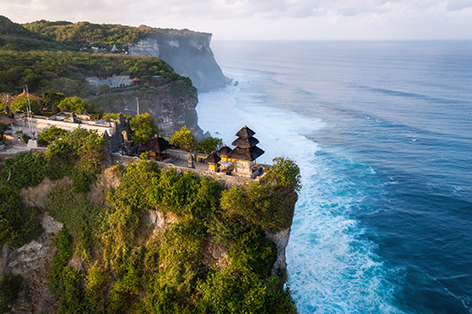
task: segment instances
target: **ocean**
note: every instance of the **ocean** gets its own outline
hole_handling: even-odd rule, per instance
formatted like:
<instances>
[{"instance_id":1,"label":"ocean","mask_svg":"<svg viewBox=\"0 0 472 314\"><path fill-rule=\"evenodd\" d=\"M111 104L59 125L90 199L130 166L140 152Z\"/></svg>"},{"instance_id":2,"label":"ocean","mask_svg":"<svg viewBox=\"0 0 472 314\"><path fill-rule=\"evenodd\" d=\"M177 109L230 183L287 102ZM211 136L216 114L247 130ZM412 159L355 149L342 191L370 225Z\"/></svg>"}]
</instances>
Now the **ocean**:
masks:
<instances>
[{"instance_id":1,"label":"ocean","mask_svg":"<svg viewBox=\"0 0 472 314\"><path fill-rule=\"evenodd\" d=\"M257 162L268 162L278 156L292 158L300 166L303 186L297 203L287 251L288 286L291 290L299 313L472 313L472 41L339 42L307 41L213 41L212 50L225 75L238 83L219 90L199 94L198 116L200 127L230 145L239 129L245 125L254 130L265 153Z\"/></svg>"}]
</instances>

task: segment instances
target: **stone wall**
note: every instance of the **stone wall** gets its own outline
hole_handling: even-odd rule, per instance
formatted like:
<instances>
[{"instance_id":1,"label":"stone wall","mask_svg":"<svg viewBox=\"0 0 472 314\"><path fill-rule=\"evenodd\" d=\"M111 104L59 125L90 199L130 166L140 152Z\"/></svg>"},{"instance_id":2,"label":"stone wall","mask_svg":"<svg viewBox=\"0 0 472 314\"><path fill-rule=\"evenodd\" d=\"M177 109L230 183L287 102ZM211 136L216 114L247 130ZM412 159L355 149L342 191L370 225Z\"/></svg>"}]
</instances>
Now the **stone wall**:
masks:
<instances>
[{"instance_id":1,"label":"stone wall","mask_svg":"<svg viewBox=\"0 0 472 314\"><path fill-rule=\"evenodd\" d=\"M103 134L112 132L112 128L110 126L94 124L85 122L86 123L77 123L52 120L34 117L31 120L34 131L39 132L53 125L59 128L69 131L75 130L79 127L89 130L96 130L99 134ZM22 122L18 122L14 125L16 129L23 127L24 131L28 133L28 125L25 118Z\"/></svg>"},{"instance_id":2,"label":"stone wall","mask_svg":"<svg viewBox=\"0 0 472 314\"><path fill-rule=\"evenodd\" d=\"M170 163L161 162L155 161L159 168L165 170L175 169L183 173L189 172L193 172L199 177L206 177L210 178L219 182L223 188L228 189L248 183L252 182L253 180L249 178L233 176L222 173L217 173L206 170L197 169L177 166ZM119 154L111 154L111 164L121 164L123 167L131 163L140 160L136 157L123 156Z\"/></svg>"}]
</instances>

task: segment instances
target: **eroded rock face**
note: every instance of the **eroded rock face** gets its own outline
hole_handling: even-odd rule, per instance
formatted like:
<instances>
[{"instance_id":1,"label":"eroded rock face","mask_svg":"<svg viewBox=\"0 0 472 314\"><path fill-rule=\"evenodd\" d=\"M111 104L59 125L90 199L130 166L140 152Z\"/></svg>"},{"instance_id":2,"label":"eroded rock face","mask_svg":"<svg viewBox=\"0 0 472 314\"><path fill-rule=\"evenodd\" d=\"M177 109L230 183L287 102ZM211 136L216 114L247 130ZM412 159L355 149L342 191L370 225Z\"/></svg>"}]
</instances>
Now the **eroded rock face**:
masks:
<instances>
[{"instance_id":1,"label":"eroded rock face","mask_svg":"<svg viewBox=\"0 0 472 314\"><path fill-rule=\"evenodd\" d=\"M23 203L30 207L42 207L48 202L47 195L54 187L61 184L66 185L71 185L73 184L71 179L67 177L62 178L64 179L52 181L48 178L45 178L41 183L34 187L23 188L20 192L20 194L23 198Z\"/></svg>"},{"instance_id":2,"label":"eroded rock face","mask_svg":"<svg viewBox=\"0 0 472 314\"><path fill-rule=\"evenodd\" d=\"M5 245L2 249L0 260L0 275L20 275L23 279L20 290L19 297L13 305L11 309L11 313L54 313L57 311L58 301L57 297L49 293L47 286L49 280L48 271L52 262L52 257L56 250L52 242L57 232L62 228L62 224L55 220L47 214L40 214L39 220L45 231L39 238L13 251Z\"/></svg>"},{"instance_id":3,"label":"eroded rock face","mask_svg":"<svg viewBox=\"0 0 472 314\"><path fill-rule=\"evenodd\" d=\"M208 33L203 33L188 31L175 31L171 33L166 33L156 30L156 33L148 34L146 38L140 40L129 47L129 54L154 56L160 58L172 66L175 71L180 75L189 77L192 81L194 86L200 91L209 90L226 86L226 79L221 69L217 63L211 50L210 45L212 35Z\"/></svg>"},{"instance_id":4,"label":"eroded rock face","mask_svg":"<svg viewBox=\"0 0 472 314\"><path fill-rule=\"evenodd\" d=\"M153 90L149 89L146 93L136 92L125 92L121 94L106 95L95 97L89 101L106 112L123 112L123 108L132 111L136 110L137 101L139 101L140 109L140 113L147 112L153 116L158 128L162 131L164 136L169 137L185 125L192 131L197 140L203 140L203 132L198 125L198 121L196 109L198 102L197 89L186 84L178 82L159 87Z\"/></svg>"},{"instance_id":5,"label":"eroded rock face","mask_svg":"<svg viewBox=\"0 0 472 314\"><path fill-rule=\"evenodd\" d=\"M231 266L228 257L227 248L212 242L205 240L202 250L203 254L203 258L202 263L206 266L211 266L215 265L221 268Z\"/></svg>"},{"instance_id":6,"label":"eroded rock face","mask_svg":"<svg viewBox=\"0 0 472 314\"><path fill-rule=\"evenodd\" d=\"M134 44L129 47L129 54L140 55L144 55L156 57L159 57L159 46L156 39L152 38L145 38Z\"/></svg>"},{"instance_id":7,"label":"eroded rock face","mask_svg":"<svg viewBox=\"0 0 472 314\"><path fill-rule=\"evenodd\" d=\"M268 231L265 231L266 237L277 245L277 259L272 270L272 274L282 270L286 270L287 265L286 262L285 251L288 244L290 233L290 228L286 229L276 233L272 233Z\"/></svg>"},{"instance_id":8,"label":"eroded rock face","mask_svg":"<svg viewBox=\"0 0 472 314\"><path fill-rule=\"evenodd\" d=\"M142 219L145 225L153 227L153 236L157 236L157 233L161 232L170 224L174 224L178 223L178 218L174 214L170 213L166 213L155 210L143 210L142 212L143 214Z\"/></svg>"},{"instance_id":9,"label":"eroded rock face","mask_svg":"<svg viewBox=\"0 0 472 314\"><path fill-rule=\"evenodd\" d=\"M87 194L89 200L97 206L101 206L105 205L106 200L106 196L111 188L112 189L115 190L118 186L120 182L117 174L117 170L112 167L106 169L99 174L96 181L95 181L89 186L90 190Z\"/></svg>"}]
</instances>

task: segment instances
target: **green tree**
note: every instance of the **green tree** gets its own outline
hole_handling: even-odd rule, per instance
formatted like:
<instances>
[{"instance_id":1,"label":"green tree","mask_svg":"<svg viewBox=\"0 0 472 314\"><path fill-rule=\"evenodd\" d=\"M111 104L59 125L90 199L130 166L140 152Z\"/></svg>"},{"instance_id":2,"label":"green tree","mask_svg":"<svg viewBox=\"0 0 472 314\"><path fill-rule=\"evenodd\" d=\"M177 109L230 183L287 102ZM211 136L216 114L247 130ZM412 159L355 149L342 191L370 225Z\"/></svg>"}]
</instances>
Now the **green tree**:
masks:
<instances>
[{"instance_id":1,"label":"green tree","mask_svg":"<svg viewBox=\"0 0 472 314\"><path fill-rule=\"evenodd\" d=\"M136 116L130 120L130 126L133 130L132 141L137 144L141 144L144 143L153 137L154 135L160 133L154 121L154 119L149 113L145 113Z\"/></svg>"},{"instance_id":2,"label":"green tree","mask_svg":"<svg viewBox=\"0 0 472 314\"><path fill-rule=\"evenodd\" d=\"M192 132L185 126L183 126L180 130L175 132L173 136L170 139L169 143L172 145L176 146L185 150L189 152L194 150L197 146L197 143Z\"/></svg>"},{"instance_id":3,"label":"green tree","mask_svg":"<svg viewBox=\"0 0 472 314\"><path fill-rule=\"evenodd\" d=\"M107 113L103 115L102 119L107 121L110 122L118 119L119 115L119 113Z\"/></svg>"},{"instance_id":4,"label":"green tree","mask_svg":"<svg viewBox=\"0 0 472 314\"><path fill-rule=\"evenodd\" d=\"M210 153L215 150L221 148L222 144L222 140L223 139L214 137L208 136L210 137L207 137L202 141L198 143L197 151L203 153Z\"/></svg>"},{"instance_id":5,"label":"green tree","mask_svg":"<svg viewBox=\"0 0 472 314\"><path fill-rule=\"evenodd\" d=\"M59 108L57 108L61 101L65 99L67 97L63 94L50 91L46 92L43 92L42 96L42 100L46 107L54 113L57 113L58 109Z\"/></svg>"},{"instance_id":6,"label":"green tree","mask_svg":"<svg viewBox=\"0 0 472 314\"><path fill-rule=\"evenodd\" d=\"M109 92L110 92L111 88L108 84L104 84L99 86L99 90L100 94L105 94Z\"/></svg>"},{"instance_id":7,"label":"green tree","mask_svg":"<svg viewBox=\"0 0 472 314\"><path fill-rule=\"evenodd\" d=\"M83 113L91 108L91 104L87 101L75 96L73 97L69 97L64 99L59 103L58 108L62 110L63 111L73 112L77 114Z\"/></svg>"},{"instance_id":8,"label":"green tree","mask_svg":"<svg viewBox=\"0 0 472 314\"><path fill-rule=\"evenodd\" d=\"M38 142L40 145L44 145L52 143L53 141L66 135L67 135L67 131L65 130L52 125L52 126L43 130L42 131L42 132L38 134Z\"/></svg>"},{"instance_id":9,"label":"green tree","mask_svg":"<svg viewBox=\"0 0 472 314\"><path fill-rule=\"evenodd\" d=\"M270 169L263 181L277 186L288 186L294 189L297 193L301 188L301 180L300 169L296 163L292 160L288 158L281 157L277 157L273 159L274 165Z\"/></svg>"},{"instance_id":10,"label":"green tree","mask_svg":"<svg viewBox=\"0 0 472 314\"><path fill-rule=\"evenodd\" d=\"M15 113L19 111L23 112L27 112L28 108L28 96L24 95L16 98L15 99L11 104L11 111ZM41 112L41 106L39 98L32 95L29 95L29 102L31 107L31 110L33 114L40 114Z\"/></svg>"}]
</instances>

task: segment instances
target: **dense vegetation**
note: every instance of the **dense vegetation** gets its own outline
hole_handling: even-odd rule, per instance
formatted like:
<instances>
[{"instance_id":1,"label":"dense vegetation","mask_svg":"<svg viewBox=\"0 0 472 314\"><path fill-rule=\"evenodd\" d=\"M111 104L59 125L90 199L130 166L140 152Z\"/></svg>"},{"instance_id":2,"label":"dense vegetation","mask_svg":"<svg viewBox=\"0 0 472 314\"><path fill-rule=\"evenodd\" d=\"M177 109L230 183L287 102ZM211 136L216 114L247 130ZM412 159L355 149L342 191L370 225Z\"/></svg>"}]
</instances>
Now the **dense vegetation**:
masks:
<instances>
[{"instance_id":1,"label":"dense vegetation","mask_svg":"<svg viewBox=\"0 0 472 314\"><path fill-rule=\"evenodd\" d=\"M194 36L194 32L187 30L166 29L154 28L148 26L142 25L138 27L127 26L119 24L94 24L86 21L75 23L64 21L48 21L42 20L29 23L22 25L12 22L7 18L0 15L0 50L26 51L37 50L62 51L79 51L79 49L95 47L100 48L105 48L110 52L114 44L119 52L127 51L129 45L148 35L155 36L159 36L163 34L169 35L186 36Z\"/></svg>"},{"instance_id":2,"label":"dense vegetation","mask_svg":"<svg viewBox=\"0 0 472 314\"><path fill-rule=\"evenodd\" d=\"M54 242L57 247L49 272L48 289L60 299L58 313L293 313L295 309L289 290L283 290L284 275L271 272L277 257L276 245L265 237L265 231L279 231L290 227L300 182L298 167L292 161L280 158L262 180L228 190L222 189L219 182L187 173L159 170L154 162L139 161L125 167L115 166L111 169L120 179L120 185L106 195L106 205L96 206L87 197L90 185L101 171L105 142L97 133L80 128L71 133L51 126L38 136L39 144L48 145L46 153L25 153L0 162L0 244L18 248L39 236L43 230L37 219L41 211L46 211L63 225ZM157 58L75 52L87 42L99 42L109 49L113 43L120 47L154 30L145 26L137 28L118 25L40 21L21 26L0 16L0 93L0 108L11 99L9 93L20 93L24 85L43 99L29 97L33 112L55 112L63 110L79 113L93 110L93 105L82 98L98 92L113 97L113 90L105 86L94 92L84 78L92 76L104 78L114 74L135 76L148 85L173 84L170 94L175 97L180 89L191 86L190 80L175 73L170 66ZM51 190L45 208L22 208L20 189L37 185L46 177L57 181L65 176L72 178L73 186L59 185ZM189 130L184 127L171 141L187 150L212 151L221 145L221 139L209 138L198 144ZM147 113L129 120L134 131L132 141L140 144L159 131ZM21 277L5 276L0 279L0 312L17 297ZM167 221L163 228L146 223L146 217L157 212ZM28 100L24 94L11 102L11 109L25 111ZM211 245L226 253L218 261L208 252ZM69 266L72 258L81 260L87 267L79 269ZM116 115L108 114L104 119L116 119Z\"/></svg>"},{"instance_id":3,"label":"dense vegetation","mask_svg":"<svg viewBox=\"0 0 472 314\"><path fill-rule=\"evenodd\" d=\"M140 78L141 82L152 82L156 85L160 85L175 81L182 80L191 85L190 80L175 73L168 64L157 58L152 57L117 55L109 55L74 52L58 52L42 51L22 52L0 51L0 92L19 93L23 90L24 85L28 85L30 92L38 94L51 91L62 93L67 96L74 96L87 97L92 91L91 87L84 78L94 76L102 78L110 77L115 74L136 76ZM152 76L159 75L162 77L158 81Z\"/></svg>"},{"instance_id":4,"label":"dense vegetation","mask_svg":"<svg viewBox=\"0 0 472 314\"><path fill-rule=\"evenodd\" d=\"M91 43L90 42L131 44L136 40L146 34L153 33L156 29L143 25L136 27L126 26L118 24L95 24L87 22L79 22L75 24L64 21L51 22L51 21L40 20L35 22L25 24L24 27L32 32L50 37L58 41Z\"/></svg>"},{"instance_id":5,"label":"dense vegetation","mask_svg":"<svg viewBox=\"0 0 472 314\"><path fill-rule=\"evenodd\" d=\"M79 42L59 42L50 37L33 32L30 31L21 25L13 22L4 16L0 16L0 50L24 51L35 50L67 51L78 51L83 44Z\"/></svg>"},{"instance_id":6,"label":"dense vegetation","mask_svg":"<svg viewBox=\"0 0 472 314\"><path fill-rule=\"evenodd\" d=\"M168 172L157 169L154 163L139 161L123 169L114 168L121 173L121 184L107 196L108 207L101 209L95 207L82 196L72 196L73 202L67 202L65 196L67 188L58 186L50 194L47 209L55 218L64 223L73 237L64 240L64 233L59 234L57 260L51 269L54 290L61 299L60 308L67 312L85 312L89 311L121 313L127 312L146 313L288 313L295 310L289 292L281 289L281 277L269 273L276 259L276 246L266 239L262 227L241 215L237 217L220 207L221 196L231 192L221 190L218 182L205 178L199 178L191 172L182 174L172 170ZM228 267L202 265L205 243L222 237L228 250ZM143 209L156 210L174 217L174 222L156 233L143 222ZM78 271L67 266L67 257L80 256L94 266L86 272ZM233 230L222 235L214 225L226 220L235 221ZM272 178L281 177L281 168L277 164L272 172ZM85 231L86 226L91 226L94 232ZM299 181L297 175L287 181ZM278 229L288 226L274 223ZM286 184L287 188L293 193L293 186Z\"/></svg>"},{"instance_id":7,"label":"dense vegetation","mask_svg":"<svg viewBox=\"0 0 472 314\"><path fill-rule=\"evenodd\" d=\"M89 190L58 185L48 195L49 200L44 209L65 226L54 242L58 248L49 271L49 289L61 299L58 313L293 313L294 307L289 290L282 290L283 274L271 274L277 252L275 244L265 238L264 230L276 231L289 227L299 181L299 168L289 160L277 159L274 166L266 176L267 180L223 191L218 182L205 178L199 178L193 172L183 173L159 170L154 162L139 161L126 167L114 166L113 170L120 178L120 185L107 195L107 207L100 207L91 203L83 192ZM14 208L21 200L15 191L25 186L37 184L45 176L56 178L80 170L79 174L95 174L99 166L92 161L99 157L90 151L101 152L94 143L89 151L82 144L72 145L84 131L79 129L75 135L62 134L49 146L47 155L25 154L5 162L0 168L2 174L18 169L14 174L15 179L1 182L1 208ZM202 263L211 241L227 249L227 257L217 263ZM174 223L167 223L164 229L155 228L145 223L146 210L157 210ZM228 199L235 193L252 189L254 185L260 189L258 196L237 200L244 203L229 209ZM29 238L11 237L3 241L14 248L31 240L37 233L28 235L18 227L15 232ZM67 266L72 257L81 259L89 265L84 271ZM285 196L284 207L273 204L281 199L270 191L274 188ZM29 216L19 212L22 220L35 222L36 212ZM11 225L16 226L15 218L1 216ZM93 134L89 134L90 140L81 143L93 143ZM57 165L54 172L49 165L52 162ZM79 183L87 188L90 181ZM258 203L271 204L262 207Z\"/></svg>"},{"instance_id":8,"label":"dense vegetation","mask_svg":"<svg viewBox=\"0 0 472 314\"><path fill-rule=\"evenodd\" d=\"M153 28L148 26L142 25L135 27L118 24L97 24L86 22L73 23L64 21L51 22L51 21L40 20L35 22L24 24L23 26L34 33L63 42L76 42L93 43L97 46L97 43L110 44L104 47L111 48L111 44L117 44L117 46L124 44L129 45L148 34L160 34L184 36L194 35L196 33L185 29L183 30Z\"/></svg>"},{"instance_id":9,"label":"dense vegetation","mask_svg":"<svg viewBox=\"0 0 472 314\"><path fill-rule=\"evenodd\" d=\"M21 276L7 275L9 276L4 276L0 278L0 313L8 312L9 308L9 304L18 298L20 287L22 280Z\"/></svg>"}]
</instances>

